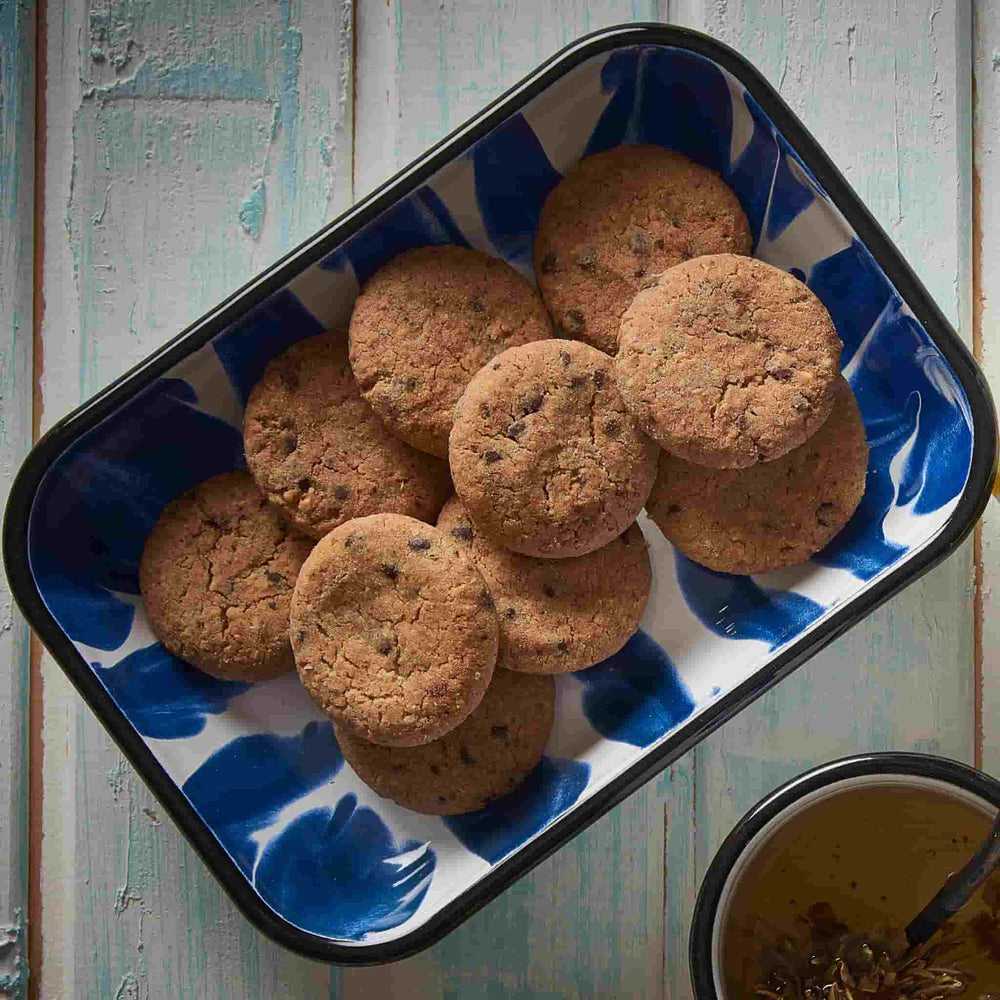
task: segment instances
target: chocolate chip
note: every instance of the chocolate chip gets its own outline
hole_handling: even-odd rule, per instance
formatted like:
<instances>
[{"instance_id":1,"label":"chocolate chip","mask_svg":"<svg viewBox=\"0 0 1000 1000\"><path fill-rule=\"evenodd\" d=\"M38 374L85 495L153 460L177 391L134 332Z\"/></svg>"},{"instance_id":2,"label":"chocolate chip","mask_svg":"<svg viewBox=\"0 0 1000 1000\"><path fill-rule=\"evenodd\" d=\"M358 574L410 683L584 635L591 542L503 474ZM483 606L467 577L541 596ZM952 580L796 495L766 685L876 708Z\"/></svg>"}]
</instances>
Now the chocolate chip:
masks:
<instances>
[{"instance_id":1,"label":"chocolate chip","mask_svg":"<svg viewBox=\"0 0 1000 1000\"><path fill-rule=\"evenodd\" d=\"M576 261L577 265L586 272L593 274L595 270L596 260L595 254L591 249L583 253Z\"/></svg>"},{"instance_id":2,"label":"chocolate chip","mask_svg":"<svg viewBox=\"0 0 1000 1000\"><path fill-rule=\"evenodd\" d=\"M500 363L496 363L492 365L492 370L494 371L498 371L502 368Z\"/></svg>"},{"instance_id":3,"label":"chocolate chip","mask_svg":"<svg viewBox=\"0 0 1000 1000\"><path fill-rule=\"evenodd\" d=\"M560 357L563 367L568 367L571 362L571 356L568 352L564 351L560 351Z\"/></svg>"},{"instance_id":4,"label":"chocolate chip","mask_svg":"<svg viewBox=\"0 0 1000 1000\"><path fill-rule=\"evenodd\" d=\"M416 387L416 380L413 378L409 378L404 382L404 387L406 391L414 391Z\"/></svg>"},{"instance_id":5,"label":"chocolate chip","mask_svg":"<svg viewBox=\"0 0 1000 1000\"><path fill-rule=\"evenodd\" d=\"M264 572L267 579L271 584L277 584L282 583L284 579L281 574L273 571L268 570Z\"/></svg>"},{"instance_id":6,"label":"chocolate chip","mask_svg":"<svg viewBox=\"0 0 1000 1000\"><path fill-rule=\"evenodd\" d=\"M647 268L643 265L639 265L633 269L633 278L641 278L645 276Z\"/></svg>"},{"instance_id":7,"label":"chocolate chip","mask_svg":"<svg viewBox=\"0 0 1000 1000\"><path fill-rule=\"evenodd\" d=\"M485 304L482 299L478 297L475 297L469 300L469 307L472 312L481 314L485 312L486 310Z\"/></svg>"},{"instance_id":8,"label":"chocolate chip","mask_svg":"<svg viewBox=\"0 0 1000 1000\"><path fill-rule=\"evenodd\" d=\"M430 769L431 773L435 775L440 775L440 768L436 765L431 764Z\"/></svg>"},{"instance_id":9,"label":"chocolate chip","mask_svg":"<svg viewBox=\"0 0 1000 1000\"><path fill-rule=\"evenodd\" d=\"M283 442L286 454L290 454L297 449L297 434L289 432L285 434Z\"/></svg>"},{"instance_id":10,"label":"chocolate chip","mask_svg":"<svg viewBox=\"0 0 1000 1000\"><path fill-rule=\"evenodd\" d=\"M651 251L651 247L649 238L644 232L636 232L633 236L631 243L632 252L637 255L644 256L648 256Z\"/></svg>"},{"instance_id":11,"label":"chocolate chip","mask_svg":"<svg viewBox=\"0 0 1000 1000\"><path fill-rule=\"evenodd\" d=\"M514 607L509 607L505 613L505 617L510 620L516 618L516 611Z\"/></svg>"},{"instance_id":12,"label":"chocolate chip","mask_svg":"<svg viewBox=\"0 0 1000 1000\"><path fill-rule=\"evenodd\" d=\"M579 388L585 385L587 381L586 377L581 375L572 376L570 384L571 388Z\"/></svg>"},{"instance_id":13,"label":"chocolate chip","mask_svg":"<svg viewBox=\"0 0 1000 1000\"><path fill-rule=\"evenodd\" d=\"M480 414L482 417L487 418L490 416L490 410L489 406L485 403L481 403L479 409Z\"/></svg>"},{"instance_id":14,"label":"chocolate chip","mask_svg":"<svg viewBox=\"0 0 1000 1000\"><path fill-rule=\"evenodd\" d=\"M524 421L515 421L508 426L507 433L507 437L516 441L525 429L525 425Z\"/></svg>"},{"instance_id":15,"label":"chocolate chip","mask_svg":"<svg viewBox=\"0 0 1000 1000\"><path fill-rule=\"evenodd\" d=\"M565 314L562 322L562 326L565 331L572 335L578 335L583 333L586 329L586 322L585 318L581 312L577 310L570 310Z\"/></svg>"},{"instance_id":16,"label":"chocolate chip","mask_svg":"<svg viewBox=\"0 0 1000 1000\"><path fill-rule=\"evenodd\" d=\"M460 748L460 757L463 763L472 767L476 763L469 753L468 748L463 744Z\"/></svg>"},{"instance_id":17,"label":"chocolate chip","mask_svg":"<svg viewBox=\"0 0 1000 1000\"><path fill-rule=\"evenodd\" d=\"M500 460L502 456L500 453L494 450L490 450L485 453L484 457L486 464L492 464Z\"/></svg>"},{"instance_id":18,"label":"chocolate chip","mask_svg":"<svg viewBox=\"0 0 1000 1000\"><path fill-rule=\"evenodd\" d=\"M541 394L535 394L524 399L522 403L522 416L526 416L538 412L543 404L544 399Z\"/></svg>"},{"instance_id":19,"label":"chocolate chip","mask_svg":"<svg viewBox=\"0 0 1000 1000\"><path fill-rule=\"evenodd\" d=\"M539 264L540 271L544 274L552 274L558 269L558 259L556 253L550 252L543 257Z\"/></svg>"},{"instance_id":20,"label":"chocolate chip","mask_svg":"<svg viewBox=\"0 0 1000 1000\"><path fill-rule=\"evenodd\" d=\"M776 380L784 382L789 380L792 376L793 373L791 369L780 367L767 369L767 373Z\"/></svg>"},{"instance_id":21,"label":"chocolate chip","mask_svg":"<svg viewBox=\"0 0 1000 1000\"><path fill-rule=\"evenodd\" d=\"M508 736L508 727L505 725L496 725L491 727L491 737L498 739L506 739Z\"/></svg>"},{"instance_id":22,"label":"chocolate chip","mask_svg":"<svg viewBox=\"0 0 1000 1000\"><path fill-rule=\"evenodd\" d=\"M617 438L620 432L620 425L618 420L612 418L606 421L603 426L603 430L608 437Z\"/></svg>"},{"instance_id":23,"label":"chocolate chip","mask_svg":"<svg viewBox=\"0 0 1000 1000\"><path fill-rule=\"evenodd\" d=\"M546 596L553 599L556 595L555 589L550 585L547 584L543 586L543 592Z\"/></svg>"},{"instance_id":24,"label":"chocolate chip","mask_svg":"<svg viewBox=\"0 0 1000 1000\"><path fill-rule=\"evenodd\" d=\"M304 492L310 489L312 485L312 480L308 477L303 477L298 481L297 485L300 490Z\"/></svg>"},{"instance_id":25,"label":"chocolate chip","mask_svg":"<svg viewBox=\"0 0 1000 1000\"><path fill-rule=\"evenodd\" d=\"M830 527L835 523L836 507L833 503L823 503L816 509L816 519L819 524L825 527Z\"/></svg>"},{"instance_id":26,"label":"chocolate chip","mask_svg":"<svg viewBox=\"0 0 1000 1000\"><path fill-rule=\"evenodd\" d=\"M276 611L278 610L277 603L271 599L268 603L269 610Z\"/></svg>"},{"instance_id":27,"label":"chocolate chip","mask_svg":"<svg viewBox=\"0 0 1000 1000\"><path fill-rule=\"evenodd\" d=\"M414 551L425 551L429 549L431 544L429 539L422 537L413 537L408 542L408 548Z\"/></svg>"},{"instance_id":28,"label":"chocolate chip","mask_svg":"<svg viewBox=\"0 0 1000 1000\"><path fill-rule=\"evenodd\" d=\"M665 244L663 238L657 238L654 242L654 247L659 250L663 249Z\"/></svg>"},{"instance_id":29,"label":"chocolate chip","mask_svg":"<svg viewBox=\"0 0 1000 1000\"><path fill-rule=\"evenodd\" d=\"M487 590L483 590L480 594L477 602L480 607L487 610L495 610L495 603L491 593Z\"/></svg>"},{"instance_id":30,"label":"chocolate chip","mask_svg":"<svg viewBox=\"0 0 1000 1000\"><path fill-rule=\"evenodd\" d=\"M344 485L339 485L334 487L334 497L338 500L345 500L348 496L348 490Z\"/></svg>"},{"instance_id":31,"label":"chocolate chip","mask_svg":"<svg viewBox=\"0 0 1000 1000\"><path fill-rule=\"evenodd\" d=\"M394 581L398 579L399 573L398 567L394 564L383 563L380 568L383 574L389 579Z\"/></svg>"},{"instance_id":32,"label":"chocolate chip","mask_svg":"<svg viewBox=\"0 0 1000 1000\"><path fill-rule=\"evenodd\" d=\"M674 504L670 504L667 508L667 514L673 515L674 514L680 513L681 509L680 505Z\"/></svg>"},{"instance_id":33,"label":"chocolate chip","mask_svg":"<svg viewBox=\"0 0 1000 1000\"><path fill-rule=\"evenodd\" d=\"M791 399L791 404L794 409L800 412L805 412L811 410L811 405L807 399L801 394L797 394Z\"/></svg>"},{"instance_id":34,"label":"chocolate chip","mask_svg":"<svg viewBox=\"0 0 1000 1000\"><path fill-rule=\"evenodd\" d=\"M606 378L607 374L606 370L596 370L593 374L593 379L595 387L599 389L603 388L606 382Z\"/></svg>"},{"instance_id":35,"label":"chocolate chip","mask_svg":"<svg viewBox=\"0 0 1000 1000\"><path fill-rule=\"evenodd\" d=\"M569 648L568 644L566 640L560 640L557 644L557 649L560 654L564 654L568 653Z\"/></svg>"},{"instance_id":36,"label":"chocolate chip","mask_svg":"<svg viewBox=\"0 0 1000 1000\"><path fill-rule=\"evenodd\" d=\"M472 528L467 526L458 526L451 529L451 534L453 538L464 541L470 541L473 539L474 535Z\"/></svg>"},{"instance_id":37,"label":"chocolate chip","mask_svg":"<svg viewBox=\"0 0 1000 1000\"><path fill-rule=\"evenodd\" d=\"M380 655L387 656L392 652L392 644L387 640L383 640L376 649Z\"/></svg>"}]
</instances>

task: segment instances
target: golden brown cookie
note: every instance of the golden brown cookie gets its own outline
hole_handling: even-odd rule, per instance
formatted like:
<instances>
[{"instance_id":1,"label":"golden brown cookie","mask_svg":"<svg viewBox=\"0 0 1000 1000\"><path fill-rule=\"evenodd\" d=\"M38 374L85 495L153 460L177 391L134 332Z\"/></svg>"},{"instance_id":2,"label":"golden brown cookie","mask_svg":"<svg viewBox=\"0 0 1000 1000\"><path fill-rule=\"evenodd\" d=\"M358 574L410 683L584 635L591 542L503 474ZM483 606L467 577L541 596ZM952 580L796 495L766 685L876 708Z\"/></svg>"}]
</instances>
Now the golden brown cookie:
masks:
<instances>
[{"instance_id":1,"label":"golden brown cookie","mask_svg":"<svg viewBox=\"0 0 1000 1000\"><path fill-rule=\"evenodd\" d=\"M728 252L749 255L753 245L747 219L735 195L715 172L696 164L680 154L650 145L627 145L587 157L552 190L543 208L535 241L535 264L539 288L560 335L582 340L612 355L616 352L619 322L646 275L653 275L695 256Z\"/></svg>"},{"instance_id":2,"label":"golden brown cookie","mask_svg":"<svg viewBox=\"0 0 1000 1000\"><path fill-rule=\"evenodd\" d=\"M350 361L362 393L390 430L413 447L440 457L447 457L453 407L473 374L492 357L507 348L552 336L551 323L539 296L524 278L503 261L475 250L450 246L430 246L404 252L373 275L357 299L350 323Z\"/></svg>"},{"instance_id":3,"label":"golden brown cookie","mask_svg":"<svg viewBox=\"0 0 1000 1000\"><path fill-rule=\"evenodd\" d=\"M415 811L435 815L452 815L482 808L490 802L516 790L540 760L554 722L555 683L551 677L531 676L498 669L480 704L464 722L441 738L417 747L395 748L368 743L338 728L337 739L345 759L361 780L382 796Z\"/></svg>"},{"instance_id":4,"label":"golden brown cookie","mask_svg":"<svg viewBox=\"0 0 1000 1000\"><path fill-rule=\"evenodd\" d=\"M862 419L848 382L840 376L834 384L834 411L813 437L778 460L740 470L717 470L696 465L662 451L658 475L646 509L669 541L694 560L719 572L746 574L782 569L804 561L828 543L846 524L862 499L866 482L868 451Z\"/></svg>"},{"instance_id":5,"label":"golden brown cookie","mask_svg":"<svg viewBox=\"0 0 1000 1000\"><path fill-rule=\"evenodd\" d=\"M828 311L806 285L782 270L751 258L725 254L698 258L677 266L650 280L623 316L614 374L625 403L647 433L669 451L692 462L718 468L742 468L779 458L817 431L831 411L842 345Z\"/></svg>"},{"instance_id":6,"label":"golden brown cookie","mask_svg":"<svg viewBox=\"0 0 1000 1000\"><path fill-rule=\"evenodd\" d=\"M259 681L287 672L294 666L288 635L291 595L299 569L312 548L312 541L288 526L259 494L249 473L242 471L215 476L167 504L146 542L140 563L140 589L153 633L171 653L214 676L232 680Z\"/></svg>"},{"instance_id":7,"label":"golden brown cookie","mask_svg":"<svg viewBox=\"0 0 1000 1000\"><path fill-rule=\"evenodd\" d=\"M415 450L390 433L362 397L349 366L346 330L323 334L300 341L270 363L249 396L244 419L245 459L261 491L297 528L317 539L350 518L385 512L398 513L433 523L451 487L446 463Z\"/></svg>"},{"instance_id":8,"label":"golden brown cookie","mask_svg":"<svg viewBox=\"0 0 1000 1000\"><path fill-rule=\"evenodd\" d=\"M618 652L636 631L648 600L652 575L647 543L635 522L619 536L588 555L559 560L541 559L517 554L497 546L477 530L457 496L445 503L438 520L438 527L469 554L486 581L496 603L500 628L497 667L532 673L563 673L587 668Z\"/></svg>"},{"instance_id":9,"label":"golden brown cookie","mask_svg":"<svg viewBox=\"0 0 1000 1000\"><path fill-rule=\"evenodd\" d=\"M366 740L388 746L415 746L439 738L464 720L479 703L494 671L498 642L498 623L493 599L478 569L436 528L400 514L378 514L348 521L325 536L316 546L300 572L292 599L290 632L299 676L314 701L340 727Z\"/></svg>"},{"instance_id":10,"label":"golden brown cookie","mask_svg":"<svg viewBox=\"0 0 1000 1000\"><path fill-rule=\"evenodd\" d=\"M509 349L477 372L456 407L449 452L454 487L476 524L496 544L522 554L546 558L564 558L593 552L622 533L640 512L655 476L657 448L627 412L611 377L611 358L586 344L564 340L548 340Z\"/></svg>"}]
</instances>

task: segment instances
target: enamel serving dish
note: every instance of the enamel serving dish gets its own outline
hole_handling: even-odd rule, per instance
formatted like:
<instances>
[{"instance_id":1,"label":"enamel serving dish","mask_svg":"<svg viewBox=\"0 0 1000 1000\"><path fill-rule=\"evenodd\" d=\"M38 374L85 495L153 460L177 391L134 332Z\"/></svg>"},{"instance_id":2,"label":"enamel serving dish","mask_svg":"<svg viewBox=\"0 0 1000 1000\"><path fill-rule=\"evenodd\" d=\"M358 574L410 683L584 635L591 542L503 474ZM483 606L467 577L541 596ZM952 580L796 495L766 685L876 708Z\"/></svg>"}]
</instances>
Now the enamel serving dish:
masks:
<instances>
[{"instance_id":1,"label":"enamel serving dish","mask_svg":"<svg viewBox=\"0 0 1000 1000\"><path fill-rule=\"evenodd\" d=\"M913 273L812 137L758 72L733 51L703 35L661 24L606 29L571 45L393 179L60 423L31 452L12 487L4 524L4 559L15 597L32 626L243 912L265 933L305 955L341 964L393 961L434 942L826 644L951 552L969 532L985 505L996 468L996 421L990 394L975 363ZM720 172L738 195L751 222L757 257L797 274L825 302L844 342L843 367L863 412L871 450L866 495L855 517L829 547L800 569L750 578L711 573L677 554L650 521L639 519L655 564L652 594L640 631L618 655L587 671L558 678L557 724L544 759L522 789L476 813L445 819L419 816L376 796L344 765L331 729L292 676L251 687L213 680L168 655L151 634L138 591L137 566L146 536L168 500L211 475L242 465L242 407L266 363L296 340L346 323L360 283L403 249L430 243L466 244L496 254L531 277L533 235L545 196L583 155L631 142L660 143Z\"/></svg>"}]
</instances>

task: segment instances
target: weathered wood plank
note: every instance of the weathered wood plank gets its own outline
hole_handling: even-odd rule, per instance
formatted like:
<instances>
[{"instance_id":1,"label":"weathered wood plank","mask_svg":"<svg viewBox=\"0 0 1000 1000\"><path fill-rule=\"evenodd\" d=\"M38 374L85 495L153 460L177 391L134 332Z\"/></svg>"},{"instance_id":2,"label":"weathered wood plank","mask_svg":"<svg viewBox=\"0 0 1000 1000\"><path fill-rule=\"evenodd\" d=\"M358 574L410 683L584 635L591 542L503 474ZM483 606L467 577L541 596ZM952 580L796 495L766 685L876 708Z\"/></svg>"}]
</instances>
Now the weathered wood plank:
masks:
<instances>
[{"instance_id":1,"label":"weathered wood plank","mask_svg":"<svg viewBox=\"0 0 1000 1000\"><path fill-rule=\"evenodd\" d=\"M5 506L10 483L31 442L32 389L34 173L34 114L35 4L0 0L0 488ZM28 713L29 637L26 624L14 608L6 579L0 579L0 813L5 818L0 824L0 994L22 998L27 988L28 967L25 931L28 897Z\"/></svg>"},{"instance_id":2,"label":"weathered wood plank","mask_svg":"<svg viewBox=\"0 0 1000 1000\"><path fill-rule=\"evenodd\" d=\"M1000 42L1000 4L995 0L977 0L974 4L974 77L975 81L974 130L976 285L976 296L973 303L980 359L995 394L1000 394L1000 295L996 292L1000 278L1000 248L995 235L1000 229ZM980 524L981 552L981 637L980 746L981 766L989 773L1000 776L1000 593L994 593L1000 579L1000 510L991 502Z\"/></svg>"},{"instance_id":3,"label":"weathered wood plank","mask_svg":"<svg viewBox=\"0 0 1000 1000\"><path fill-rule=\"evenodd\" d=\"M971 343L970 120L970 5L784 2L745 3L723 0L708 11L706 28L755 62L812 130L907 257L953 324ZM892 601L696 749L697 819L697 869L700 877L724 836L743 812L768 791L811 765L865 749L919 749L969 761L973 760L972 551L968 543L950 560Z\"/></svg>"},{"instance_id":4,"label":"weathered wood plank","mask_svg":"<svg viewBox=\"0 0 1000 1000\"><path fill-rule=\"evenodd\" d=\"M347 205L351 198L350 6L230 0L135 5L117 0L49 4L45 215L44 422L45 427L157 346ZM270 945L243 919L158 807L49 658L44 659L42 902L43 939L42 997L268 997L324 994L330 989L331 972Z\"/></svg>"}]
</instances>

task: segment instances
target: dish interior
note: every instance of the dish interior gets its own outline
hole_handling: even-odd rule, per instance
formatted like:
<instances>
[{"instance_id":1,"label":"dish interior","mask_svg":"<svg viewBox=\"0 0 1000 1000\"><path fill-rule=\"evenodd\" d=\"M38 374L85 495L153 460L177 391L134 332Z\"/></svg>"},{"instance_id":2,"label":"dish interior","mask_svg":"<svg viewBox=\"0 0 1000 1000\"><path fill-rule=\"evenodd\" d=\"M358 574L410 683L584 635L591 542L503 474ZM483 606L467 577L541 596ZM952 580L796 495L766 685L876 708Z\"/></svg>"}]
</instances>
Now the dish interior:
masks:
<instances>
[{"instance_id":1,"label":"dish interior","mask_svg":"<svg viewBox=\"0 0 1000 1000\"><path fill-rule=\"evenodd\" d=\"M798 156L738 80L712 61L684 49L647 45L615 49L580 63L429 179L126 403L66 449L49 468L32 505L29 534L30 568L46 606L80 655L262 900L290 925L357 948L406 936L563 815L576 808L742 683L758 674L778 653L929 543L949 520L969 476L974 425L964 390L949 364ZM532 278L532 237L545 196L585 154L639 141L674 149L721 173L742 201L754 234L755 256L797 274L826 303L844 344L842 365L861 406L871 450L865 498L843 533L803 567L753 578L712 573L681 557L644 516L639 521L650 546L655 581L641 629L619 654L587 671L558 678L557 723L545 757L521 791L476 813L445 819L419 816L375 796L343 762L330 728L292 676L250 687L211 679L167 654L150 632L139 595L137 567L146 537L167 501L211 475L242 465L242 406L267 362L299 339L345 324L359 285L403 249L430 243L458 243L491 252Z\"/></svg>"}]
</instances>

